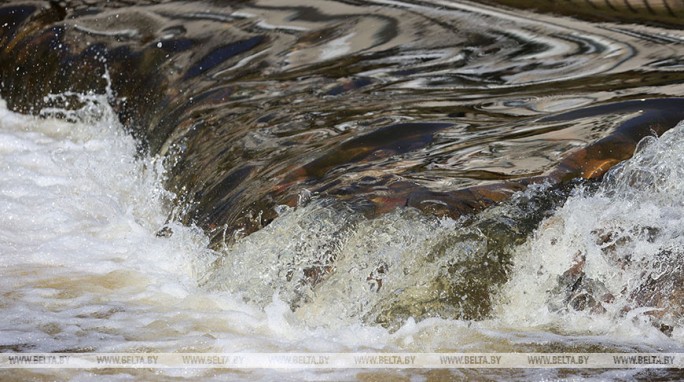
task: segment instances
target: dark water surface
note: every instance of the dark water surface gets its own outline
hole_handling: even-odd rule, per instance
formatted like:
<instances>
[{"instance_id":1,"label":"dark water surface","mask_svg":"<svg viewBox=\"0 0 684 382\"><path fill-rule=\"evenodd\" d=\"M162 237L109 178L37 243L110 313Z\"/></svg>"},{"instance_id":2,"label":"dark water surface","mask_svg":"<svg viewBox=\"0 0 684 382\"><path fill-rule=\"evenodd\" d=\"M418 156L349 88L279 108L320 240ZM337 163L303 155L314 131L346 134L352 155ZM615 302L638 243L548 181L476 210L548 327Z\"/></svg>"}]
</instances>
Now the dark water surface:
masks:
<instances>
[{"instance_id":1,"label":"dark water surface","mask_svg":"<svg viewBox=\"0 0 684 382\"><path fill-rule=\"evenodd\" d=\"M109 72L119 114L147 151L174 156L170 186L192 204L183 221L195 222L215 236L227 225L230 231L252 232L275 218L273 207L280 204L294 205L302 189L344 200L371 217L404 204L455 216L506 198L510 189L519 190L516 180L550 174L565 155L603 137L645 107L627 102L636 99L681 96L681 37L676 30L626 24L592 24L466 3L318 2L274 2L236 2L224 7L179 2L133 6L67 3L4 6L2 91L12 108L26 111L39 109L46 93L104 91L103 73ZM644 128L669 128L681 119L681 100L649 101L647 108L655 111L641 122ZM572 163L572 175L599 173L628 156L646 129L597 163ZM554 115L608 101L622 103L604 110ZM492 189L461 193L453 191L493 183Z\"/></svg>"},{"instance_id":2,"label":"dark water surface","mask_svg":"<svg viewBox=\"0 0 684 382\"><path fill-rule=\"evenodd\" d=\"M12 110L36 114L48 107L65 110L82 106L81 93L105 93L126 129L137 139L139 154L166 157L167 188L178 196L169 219L199 226L209 236L211 248L223 253L197 281L203 289L236 292L259 307L269 304L275 291L301 317L323 316L315 325L330 324L318 309L340 303L345 311L340 316L396 330L409 319L444 318L464 321L502 318L500 291L527 277L516 259L531 254L558 220L566 223L549 243L566 243L548 259L566 264L559 270L529 270L554 280L538 289L553 296L547 310L622 316L632 308L654 306L666 312L646 316L661 333L678 338L682 320L678 230L666 231L678 219L642 224L636 211L633 223L614 224L630 207L587 228L586 236L612 263L623 285L589 275L591 252L569 237L573 220L566 209L582 210L581 203L630 193L618 185L648 184L666 189L657 176L620 175L601 181L607 170L631 157L642 137L664 134L684 118L684 70L684 34L681 30L682 5L677 2L572 3L575 7L552 6L558 2L537 2L540 13L505 6L524 6L515 1L476 3L456 1L268 1L200 2L149 1L145 2L6 2L0 5L0 93ZM638 272L639 267L659 267L669 263L665 279ZM623 202L614 198L610 204L589 206L579 219L591 220L595 212ZM637 265L638 243L657 243L645 250L652 257ZM682 207L673 190L657 208ZM169 226L159 228L159 236L175 235ZM630 276L642 281L626 288ZM652 168L667 167L639 159ZM388 255L398 247L401 259ZM648 159L667 156L657 151Z\"/></svg>"}]
</instances>

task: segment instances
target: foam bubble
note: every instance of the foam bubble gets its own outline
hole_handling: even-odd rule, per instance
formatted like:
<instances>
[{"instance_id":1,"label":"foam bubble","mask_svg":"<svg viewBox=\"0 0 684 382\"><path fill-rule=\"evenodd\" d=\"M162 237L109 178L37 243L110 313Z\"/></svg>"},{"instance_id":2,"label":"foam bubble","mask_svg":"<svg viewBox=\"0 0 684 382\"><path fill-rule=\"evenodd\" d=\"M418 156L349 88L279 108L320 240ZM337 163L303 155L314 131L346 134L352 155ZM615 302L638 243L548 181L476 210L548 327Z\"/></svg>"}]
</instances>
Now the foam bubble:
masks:
<instances>
[{"instance_id":1,"label":"foam bubble","mask_svg":"<svg viewBox=\"0 0 684 382\"><path fill-rule=\"evenodd\" d=\"M646 337L656 342L664 340L664 334L655 329L662 325L665 333L682 326L681 296L682 260L684 245L684 186L681 180L684 176L684 155L679 148L684 141L684 124L680 124L660 138L650 137L641 142L635 156L609 172L596 191L581 189L564 204L554 215L542 223L532 239L518 249L515 259L516 266L499 309L500 318L508 322L526 322L532 325L557 327L562 332L600 334L610 333L619 338L637 340ZM523 309L510 309L514 305Z\"/></svg>"},{"instance_id":2,"label":"foam bubble","mask_svg":"<svg viewBox=\"0 0 684 382\"><path fill-rule=\"evenodd\" d=\"M196 273L201 271L203 261L211 257L205 236L198 229L174 225L175 236L168 238L158 238L153 234L165 225L173 195L162 188L163 168L160 160L148 157L137 159L136 142L125 134L103 96L84 96L79 100L85 104L82 108L65 112L71 120L22 116L8 111L5 104L0 105L0 161L3 165L0 180L5 186L0 192L3 220L0 226L3 274L1 288L5 297L3 331L3 345L20 349L40 351L99 348L121 344L123 339L144 336L131 330L165 317L148 313L137 316L142 311L159 307L146 305L151 301L181 300L196 291Z\"/></svg>"}]
</instances>

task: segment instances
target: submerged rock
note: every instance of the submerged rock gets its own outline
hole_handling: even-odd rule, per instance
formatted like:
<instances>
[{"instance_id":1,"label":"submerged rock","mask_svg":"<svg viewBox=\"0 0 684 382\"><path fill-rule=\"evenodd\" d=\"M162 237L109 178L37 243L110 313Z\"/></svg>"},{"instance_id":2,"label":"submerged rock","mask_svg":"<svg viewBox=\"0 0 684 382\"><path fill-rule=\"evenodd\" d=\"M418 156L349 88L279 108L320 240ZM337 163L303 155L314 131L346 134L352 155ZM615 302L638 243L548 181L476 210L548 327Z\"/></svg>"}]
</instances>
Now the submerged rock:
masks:
<instances>
[{"instance_id":1,"label":"submerged rock","mask_svg":"<svg viewBox=\"0 0 684 382\"><path fill-rule=\"evenodd\" d=\"M674 327L678 327L684 317L684 298L681 287L684 282L684 273L682 267L684 253L679 249L663 249L646 258L632 259L627 248L630 241L653 241L654 231L651 227L643 227L635 231L626 232L604 231L594 231L597 240L596 244L602 248L604 259L615 268L615 272L633 276L635 280L627 284L619 291L611 292L604 282L599 278L589 276L585 270L587 257L579 251L575 256L574 265L559 277L557 287L551 292L551 296L563 296L560 301L551 301L552 308L556 310L569 309L594 313L607 313L606 308L619 302L621 316L628 315L633 309L652 317L653 323L669 336Z\"/></svg>"}]
</instances>

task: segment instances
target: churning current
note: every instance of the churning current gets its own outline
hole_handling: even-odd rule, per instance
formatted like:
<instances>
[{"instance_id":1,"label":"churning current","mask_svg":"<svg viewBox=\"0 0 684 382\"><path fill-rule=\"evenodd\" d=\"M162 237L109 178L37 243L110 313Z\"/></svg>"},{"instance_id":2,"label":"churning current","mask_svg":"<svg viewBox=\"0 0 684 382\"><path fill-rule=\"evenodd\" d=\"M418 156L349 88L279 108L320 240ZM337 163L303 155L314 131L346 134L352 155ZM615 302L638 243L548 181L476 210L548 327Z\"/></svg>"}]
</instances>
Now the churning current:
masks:
<instances>
[{"instance_id":1,"label":"churning current","mask_svg":"<svg viewBox=\"0 0 684 382\"><path fill-rule=\"evenodd\" d=\"M671 352L683 351L684 164L684 112L682 63L684 35L671 24L677 20L656 7L642 19L621 18L619 10L603 10L604 19L582 20L583 12L564 16L464 2L306 2L253 1L223 7L191 3L26 5L21 3L0 6L2 53L0 60L0 292L0 351L19 352ZM104 374L110 378L302 379L481 378L526 380L563 377L558 370L387 371L329 370L290 371L248 370L53 370L13 370L21 378L89 379ZM575 372L604 379L654 375L639 369Z\"/></svg>"}]
</instances>

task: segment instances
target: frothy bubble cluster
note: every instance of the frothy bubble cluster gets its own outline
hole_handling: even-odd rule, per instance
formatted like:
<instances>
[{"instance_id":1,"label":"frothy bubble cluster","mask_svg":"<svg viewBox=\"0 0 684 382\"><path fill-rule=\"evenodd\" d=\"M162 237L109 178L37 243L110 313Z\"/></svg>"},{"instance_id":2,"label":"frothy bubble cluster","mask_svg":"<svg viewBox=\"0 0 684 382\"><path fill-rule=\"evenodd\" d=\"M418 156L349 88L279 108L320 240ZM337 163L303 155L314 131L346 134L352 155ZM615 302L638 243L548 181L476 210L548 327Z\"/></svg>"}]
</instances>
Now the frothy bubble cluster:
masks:
<instances>
[{"instance_id":1,"label":"frothy bubble cluster","mask_svg":"<svg viewBox=\"0 0 684 382\"><path fill-rule=\"evenodd\" d=\"M684 256L684 154L680 149L684 139L684 124L680 124L659 138L649 136L640 143L634 156L609 172L597 190L580 189L551 217L543 222L532 239L518 249L515 261L516 265L500 308L500 317L505 320L544 326L558 326L561 318L569 318L560 330L568 332L612 333L625 337L644 335L642 331L632 332L634 324L653 337L671 335L681 343L683 311L681 306L684 275L681 264ZM513 305L524 309L509 309Z\"/></svg>"}]
</instances>

